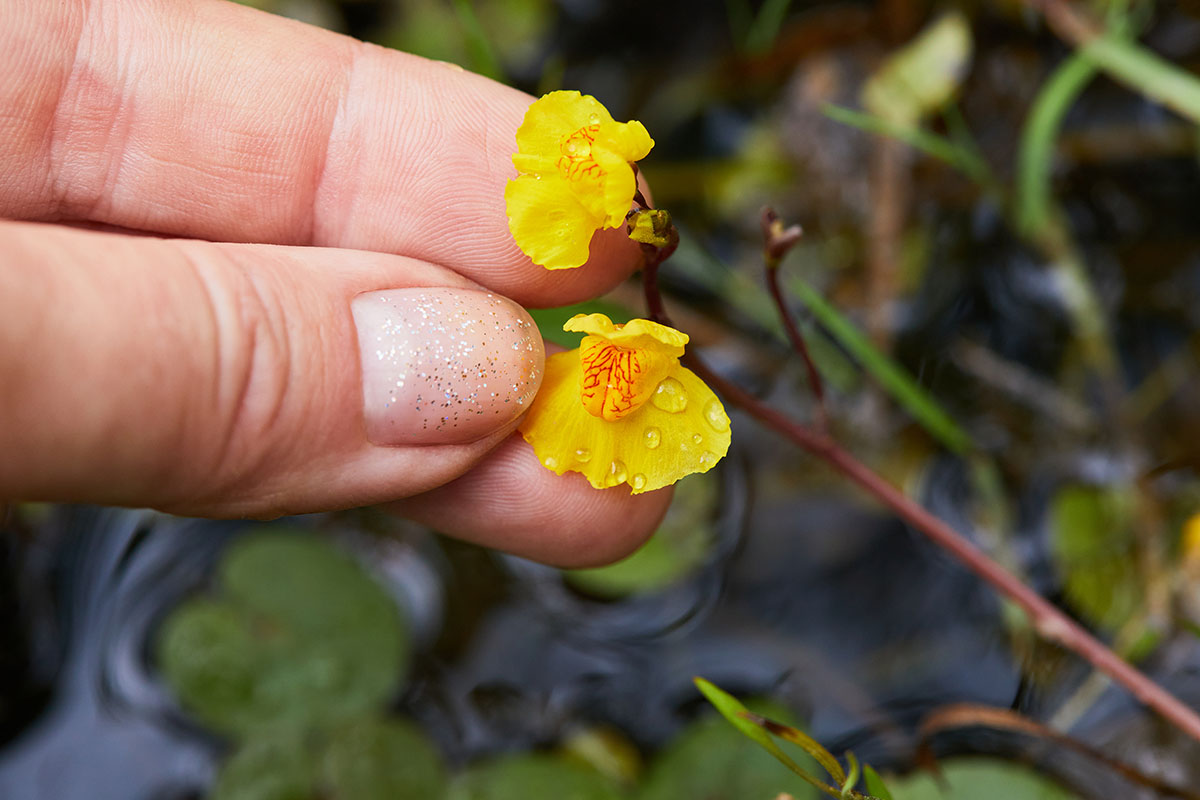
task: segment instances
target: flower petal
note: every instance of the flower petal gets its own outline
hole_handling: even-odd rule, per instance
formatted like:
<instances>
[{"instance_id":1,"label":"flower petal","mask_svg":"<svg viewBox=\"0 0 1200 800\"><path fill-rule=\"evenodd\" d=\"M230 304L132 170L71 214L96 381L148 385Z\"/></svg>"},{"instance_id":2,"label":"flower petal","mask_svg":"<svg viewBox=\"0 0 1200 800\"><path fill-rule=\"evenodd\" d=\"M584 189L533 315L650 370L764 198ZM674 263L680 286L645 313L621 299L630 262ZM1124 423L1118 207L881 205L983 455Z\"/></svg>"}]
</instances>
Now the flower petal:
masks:
<instances>
[{"instance_id":1,"label":"flower petal","mask_svg":"<svg viewBox=\"0 0 1200 800\"><path fill-rule=\"evenodd\" d=\"M601 124L593 154L600 168L605 171L604 195L605 227L617 227L623 224L630 207L636 188L636 178L630 163L642 159L648 154L654 143L643 125L636 120L626 123Z\"/></svg>"},{"instance_id":2,"label":"flower petal","mask_svg":"<svg viewBox=\"0 0 1200 800\"><path fill-rule=\"evenodd\" d=\"M544 176L522 175L508 182L505 193L510 230L519 248L535 263L550 269L558 269L578 267L587 261L591 237L602 222L577 200L568 182L555 172Z\"/></svg>"},{"instance_id":3,"label":"flower petal","mask_svg":"<svg viewBox=\"0 0 1200 800\"><path fill-rule=\"evenodd\" d=\"M611 422L627 416L643 405L655 392L658 385L678 363L677 356L646 348L626 348L618 346L601 336L589 335L584 338L579 349L582 372L580 391L582 405L588 413Z\"/></svg>"},{"instance_id":4,"label":"flower petal","mask_svg":"<svg viewBox=\"0 0 1200 800\"><path fill-rule=\"evenodd\" d=\"M645 349L669 354L677 358L682 355L689 338L686 334L673 328L645 319L635 319L620 325L615 324L604 314L577 314L563 325L564 331L585 333L600 336L621 347Z\"/></svg>"},{"instance_id":5,"label":"flower petal","mask_svg":"<svg viewBox=\"0 0 1200 800\"><path fill-rule=\"evenodd\" d=\"M604 147L595 147L592 152L597 165L605 174L599 191L593 190L598 210L604 214L604 227L618 227L624 224L627 215L631 209L636 186L636 180L632 167L623 158Z\"/></svg>"},{"instance_id":6,"label":"flower petal","mask_svg":"<svg viewBox=\"0 0 1200 800\"><path fill-rule=\"evenodd\" d=\"M554 171L561 154L560 147L564 137L581 128L596 124L606 127L610 124L616 124L605 107L593 97L576 91L555 91L538 98L530 106L516 134L518 154L514 156L514 165L522 172Z\"/></svg>"},{"instance_id":7,"label":"flower petal","mask_svg":"<svg viewBox=\"0 0 1200 800\"><path fill-rule=\"evenodd\" d=\"M673 401L660 403L657 396L626 417L610 422L589 414L582 408L577 389L582 372L577 351L553 355L547 359L542 387L519 429L544 465L559 474L569 470L582 473L596 489L628 483L635 494L671 485L686 475L708 471L727 453L730 441L729 420L714 393L691 371L677 365L663 382L673 389L665 394Z\"/></svg>"},{"instance_id":8,"label":"flower petal","mask_svg":"<svg viewBox=\"0 0 1200 800\"><path fill-rule=\"evenodd\" d=\"M646 157L652 149L655 143L642 123L636 120L632 120L626 123L613 123L612 127L601 123L601 137L609 147L627 162L636 162Z\"/></svg>"},{"instance_id":9,"label":"flower petal","mask_svg":"<svg viewBox=\"0 0 1200 800\"><path fill-rule=\"evenodd\" d=\"M668 395L670 402L660 403L661 391L635 413L615 423L616 455L627 467L634 492L648 491L670 485L689 474L706 472L727 454L731 439L729 419L714 392L696 374L678 364L661 385L675 386ZM638 478L639 474L646 476L644 485Z\"/></svg>"}]
</instances>

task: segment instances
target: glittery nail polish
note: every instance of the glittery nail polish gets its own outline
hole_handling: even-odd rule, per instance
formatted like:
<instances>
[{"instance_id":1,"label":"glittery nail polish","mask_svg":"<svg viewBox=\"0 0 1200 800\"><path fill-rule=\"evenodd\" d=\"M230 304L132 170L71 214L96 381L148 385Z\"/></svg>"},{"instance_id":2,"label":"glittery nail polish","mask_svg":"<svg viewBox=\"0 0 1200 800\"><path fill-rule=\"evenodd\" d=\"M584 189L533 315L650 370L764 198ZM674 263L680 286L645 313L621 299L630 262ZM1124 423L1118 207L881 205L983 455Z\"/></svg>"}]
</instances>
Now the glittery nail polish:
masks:
<instances>
[{"instance_id":1,"label":"glittery nail polish","mask_svg":"<svg viewBox=\"0 0 1200 800\"><path fill-rule=\"evenodd\" d=\"M481 291L445 288L412 288L369 292L354 297L351 307L360 345L366 433L372 444L387 445L463 443L477 439L515 419L527 408L540 384L545 351L536 324L522 308L505 298Z\"/></svg>"}]
</instances>

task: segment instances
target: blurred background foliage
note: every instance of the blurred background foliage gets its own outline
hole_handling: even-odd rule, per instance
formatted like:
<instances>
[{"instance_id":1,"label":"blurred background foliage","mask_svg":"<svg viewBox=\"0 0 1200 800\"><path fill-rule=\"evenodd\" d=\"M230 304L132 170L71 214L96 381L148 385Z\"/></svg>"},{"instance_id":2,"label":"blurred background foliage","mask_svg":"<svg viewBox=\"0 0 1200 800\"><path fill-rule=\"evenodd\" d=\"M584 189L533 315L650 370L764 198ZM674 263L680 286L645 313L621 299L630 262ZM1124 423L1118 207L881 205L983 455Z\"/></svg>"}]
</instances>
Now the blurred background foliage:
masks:
<instances>
[{"instance_id":1,"label":"blurred background foliage","mask_svg":"<svg viewBox=\"0 0 1200 800\"><path fill-rule=\"evenodd\" d=\"M816 797L816 792L711 711L690 682L699 673L738 695L766 698L766 714L808 731L837 755L851 750L881 770L895 799L1196 796L1200 749L1065 653L1038 640L1019 614L913 533L745 417L734 415L735 448L720 470L685 480L658 535L616 566L566 573L470 547L368 509L266 526L181 520L141 512L28 505L8 511L0 548L0 796L109 799L334 800L357 798L740 800ZM671 209L684 241L660 274L671 314L718 370L801 418L812 414L811 396L762 285L759 209L768 204L807 233L783 264L783 281L828 387L831 426L850 449L1069 611L1185 701L1200 705L1200 248L1198 159L1200 6L1188 1L1108 0L1069 7L1104 29L1086 48L1049 30L1035 4L996 0L934 5L920 0L725 0L721 2L602 0L251 0L250 5L477 71L535 94L567 87L597 95L619 119L640 118L658 143L643 167L659 206ZM547 339L573 347L560 323L580 309L625 318L642 313L634 283L583 307L535 311ZM1001 725L983 713L930 729L938 712L963 701L1010 711L1033 726ZM1061 733L1092 749L1063 747Z\"/></svg>"}]
</instances>

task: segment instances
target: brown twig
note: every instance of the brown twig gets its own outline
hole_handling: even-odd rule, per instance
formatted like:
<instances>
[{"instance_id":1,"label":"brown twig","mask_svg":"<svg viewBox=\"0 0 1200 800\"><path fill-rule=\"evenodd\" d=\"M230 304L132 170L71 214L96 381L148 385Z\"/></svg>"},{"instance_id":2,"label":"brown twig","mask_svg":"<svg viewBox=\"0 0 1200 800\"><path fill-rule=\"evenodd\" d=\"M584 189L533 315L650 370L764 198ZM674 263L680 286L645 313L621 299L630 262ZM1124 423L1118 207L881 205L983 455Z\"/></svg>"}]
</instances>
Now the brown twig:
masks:
<instances>
[{"instance_id":1,"label":"brown twig","mask_svg":"<svg viewBox=\"0 0 1200 800\"><path fill-rule=\"evenodd\" d=\"M715 373L693 354L687 353L683 359L685 364L726 399L811 454L821 459L892 511L910 526L919 531L996 590L1022 608L1040 636L1076 654L1130 692L1133 696L1195 740L1200 742L1200 715L1125 661L1063 612L1025 585L947 524L897 489L846 450L826 432L815 430L786 416ZM657 321L669 325L658 290L656 273L662 258L647 258L643 281L649 313Z\"/></svg>"},{"instance_id":2,"label":"brown twig","mask_svg":"<svg viewBox=\"0 0 1200 800\"><path fill-rule=\"evenodd\" d=\"M1156 791L1159 795L1187 800L1200 800L1200 794L1191 789L1174 785L1145 773L1133 766L1111 756L1092 746L1057 731L1012 710L968 703L961 703L939 707L922 719L918 731L921 738L920 749L927 760L933 760L932 738L941 732L971 727L981 727L997 730L1004 730L1051 742L1095 761L1129 781Z\"/></svg>"},{"instance_id":3,"label":"brown twig","mask_svg":"<svg viewBox=\"0 0 1200 800\"><path fill-rule=\"evenodd\" d=\"M1102 27L1085 12L1066 0L1026 0L1026 4L1033 9L1041 12L1052 29L1063 39L1078 47L1084 46L1103 33Z\"/></svg>"},{"instance_id":4,"label":"brown twig","mask_svg":"<svg viewBox=\"0 0 1200 800\"><path fill-rule=\"evenodd\" d=\"M761 222L764 238L764 261L766 265L766 283L787 336L794 350L801 358L805 366L808 382L816 401L815 420L819 430L827 429L827 412L825 404L823 383L806 343L783 296L778 279L778 267L784 256L802 237L802 229L797 225L785 227L774 210L766 206L762 211Z\"/></svg>"}]
</instances>

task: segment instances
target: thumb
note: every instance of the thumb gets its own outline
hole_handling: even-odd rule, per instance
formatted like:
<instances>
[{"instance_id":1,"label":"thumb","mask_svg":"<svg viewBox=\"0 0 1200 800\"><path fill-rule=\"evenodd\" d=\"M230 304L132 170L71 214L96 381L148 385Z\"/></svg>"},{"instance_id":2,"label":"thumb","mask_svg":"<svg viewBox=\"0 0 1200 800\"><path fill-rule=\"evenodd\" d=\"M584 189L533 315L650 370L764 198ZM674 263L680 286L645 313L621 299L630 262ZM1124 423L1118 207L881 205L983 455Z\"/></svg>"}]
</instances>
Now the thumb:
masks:
<instances>
[{"instance_id":1,"label":"thumb","mask_svg":"<svg viewBox=\"0 0 1200 800\"><path fill-rule=\"evenodd\" d=\"M442 268L403 257L355 251L154 239L19 223L0 224L0 411L0 498L101 502L215 516L265 516L361 505L425 492L460 476L510 433L539 385L544 354L536 326L521 308Z\"/></svg>"}]
</instances>

